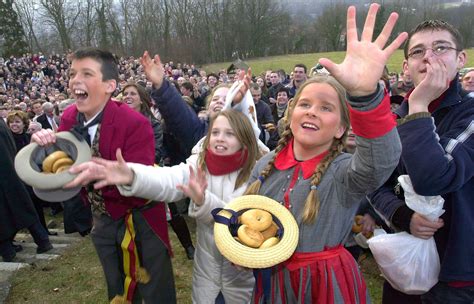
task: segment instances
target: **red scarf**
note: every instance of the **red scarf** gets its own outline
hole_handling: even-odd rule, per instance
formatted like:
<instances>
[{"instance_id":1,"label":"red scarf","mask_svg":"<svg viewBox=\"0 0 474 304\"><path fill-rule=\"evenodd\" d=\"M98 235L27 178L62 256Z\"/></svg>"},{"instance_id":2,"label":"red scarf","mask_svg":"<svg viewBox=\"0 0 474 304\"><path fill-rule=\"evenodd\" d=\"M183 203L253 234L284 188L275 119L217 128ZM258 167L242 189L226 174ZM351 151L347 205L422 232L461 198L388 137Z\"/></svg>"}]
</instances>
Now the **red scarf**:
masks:
<instances>
[{"instance_id":1,"label":"red scarf","mask_svg":"<svg viewBox=\"0 0 474 304\"><path fill-rule=\"evenodd\" d=\"M227 174L238 170L242 168L246 161L248 157L248 150L244 148L231 155L219 155L214 153L209 149L206 150L205 158L205 162L208 169L211 175L218 176Z\"/></svg>"}]
</instances>

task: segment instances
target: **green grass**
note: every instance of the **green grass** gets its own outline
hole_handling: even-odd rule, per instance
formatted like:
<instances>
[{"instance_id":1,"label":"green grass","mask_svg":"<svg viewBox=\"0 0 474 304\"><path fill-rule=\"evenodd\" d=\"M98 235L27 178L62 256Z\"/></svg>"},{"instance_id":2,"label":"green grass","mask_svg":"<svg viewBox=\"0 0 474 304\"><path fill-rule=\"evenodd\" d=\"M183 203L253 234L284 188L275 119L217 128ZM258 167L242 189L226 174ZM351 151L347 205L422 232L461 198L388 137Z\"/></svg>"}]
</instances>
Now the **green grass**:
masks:
<instances>
[{"instance_id":1,"label":"green grass","mask_svg":"<svg viewBox=\"0 0 474 304\"><path fill-rule=\"evenodd\" d=\"M276 56L259 58L247 60L245 61L252 69L253 75L258 75L266 70L277 69L284 69L287 74L291 72L295 64L299 63L303 63L308 67L308 71L317 64L319 58L328 58L337 63L342 63L346 52L330 52L328 53L315 53L291 55ZM387 65L390 72L396 71L399 72L402 70L402 63L404 58L402 50L397 50L389 60ZM208 72L217 72L222 69L226 69L232 62L223 62L221 63L216 63L203 66L204 69ZM467 57L468 61L465 65L466 67L470 67L474 66L474 49L469 49L467 52Z\"/></svg>"},{"instance_id":2,"label":"green grass","mask_svg":"<svg viewBox=\"0 0 474 304\"><path fill-rule=\"evenodd\" d=\"M28 303L43 304L69 303L74 304L88 303L93 304L107 304L107 293L103 273L90 238L86 237L83 241L79 242L67 250L65 254L56 260L40 263L30 268L20 270L14 277L12 281L12 288L6 304ZM171 228L169 231L174 254L173 263L178 304L191 304L192 261L187 260L185 253ZM382 293L382 279L374 261L370 254L363 254L360 259L360 263L371 297L372 303L381 303ZM191 219L188 223L194 238L195 234L195 225Z\"/></svg>"}]
</instances>

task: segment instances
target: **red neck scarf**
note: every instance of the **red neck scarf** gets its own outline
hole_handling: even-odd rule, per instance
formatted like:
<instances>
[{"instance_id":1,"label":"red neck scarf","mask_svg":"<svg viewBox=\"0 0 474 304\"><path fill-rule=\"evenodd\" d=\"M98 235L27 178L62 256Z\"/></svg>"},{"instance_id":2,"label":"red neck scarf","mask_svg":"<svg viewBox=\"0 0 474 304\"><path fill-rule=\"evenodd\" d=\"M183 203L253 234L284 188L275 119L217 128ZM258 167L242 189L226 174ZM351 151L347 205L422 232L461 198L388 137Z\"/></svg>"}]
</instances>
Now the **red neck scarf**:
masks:
<instances>
[{"instance_id":1,"label":"red neck scarf","mask_svg":"<svg viewBox=\"0 0 474 304\"><path fill-rule=\"evenodd\" d=\"M244 148L231 155L219 155L214 153L209 149L206 150L205 158L205 162L208 169L211 175L219 176L227 174L238 170L242 168L246 161L248 157L248 150Z\"/></svg>"},{"instance_id":2,"label":"red neck scarf","mask_svg":"<svg viewBox=\"0 0 474 304\"><path fill-rule=\"evenodd\" d=\"M285 170L293 167L297 165L300 165L302 169L304 179L308 179L313 174L316 167L321 161L329 152L329 151L322 152L322 153L316 156L311 159L304 161L300 161L296 160L294 156L293 145L293 138L281 151L280 151L276 157L274 164L276 169L281 170Z\"/></svg>"}]
</instances>

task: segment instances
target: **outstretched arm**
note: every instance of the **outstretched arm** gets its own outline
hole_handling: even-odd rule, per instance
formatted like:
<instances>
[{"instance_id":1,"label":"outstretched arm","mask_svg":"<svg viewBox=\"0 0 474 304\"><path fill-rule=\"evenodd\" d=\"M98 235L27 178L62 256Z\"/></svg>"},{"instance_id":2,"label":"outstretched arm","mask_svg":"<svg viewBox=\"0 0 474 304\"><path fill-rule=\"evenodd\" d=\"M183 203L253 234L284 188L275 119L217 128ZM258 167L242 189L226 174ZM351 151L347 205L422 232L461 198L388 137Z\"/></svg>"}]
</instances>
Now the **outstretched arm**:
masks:
<instances>
[{"instance_id":1,"label":"outstretched arm","mask_svg":"<svg viewBox=\"0 0 474 304\"><path fill-rule=\"evenodd\" d=\"M322 58L318 61L346 88L348 94L354 97L363 96L368 96L376 91L377 84L383 72L384 67L389 58L394 52L406 39L408 34L405 32L401 33L392 43L385 47L398 18L398 13L391 13L379 36L373 41L373 33L376 19L376 15L380 5L374 3L370 5L360 40L358 38L356 22L356 10L354 6L349 7L347 13L347 47L345 59L342 63L337 64L326 58Z\"/></svg>"}]
</instances>

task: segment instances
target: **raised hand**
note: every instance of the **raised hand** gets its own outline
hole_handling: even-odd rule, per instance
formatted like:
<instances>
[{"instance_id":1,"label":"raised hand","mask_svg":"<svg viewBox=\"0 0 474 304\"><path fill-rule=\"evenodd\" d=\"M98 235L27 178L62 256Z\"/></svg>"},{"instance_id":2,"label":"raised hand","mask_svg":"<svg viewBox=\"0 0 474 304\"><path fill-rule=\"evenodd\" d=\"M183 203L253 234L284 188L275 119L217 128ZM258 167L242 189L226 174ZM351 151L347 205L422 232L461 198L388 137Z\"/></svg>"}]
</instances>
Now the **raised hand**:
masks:
<instances>
[{"instance_id":1,"label":"raised hand","mask_svg":"<svg viewBox=\"0 0 474 304\"><path fill-rule=\"evenodd\" d=\"M164 77L164 68L161 62L159 55L155 55L153 59L152 59L149 54L146 50L141 58L140 56L140 62L143 67L145 73L148 80L152 82L155 89L159 89L162 85Z\"/></svg>"},{"instance_id":2,"label":"raised hand","mask_svg":"<svg viewBox=\"0 0 474 304\"><path fill-rule=\"evenodd\" d=\"M202 169L198 168L196 172L194 172L193 166L189 166L190 174L189 180L187 185L181 184L177 185L177 189L181 190L184 194L190 198L196 205L201 206L204 202L205 191L208 185L207 180L205 173Z\"/></svg>"},{"instance_id":3,"label":"raised hand","mask_svg":"<svg viewBox=\"0 0 474 304\"><path fill-rule=\"evenodd\" d=\"M341 64L337 64L326 58L321 58L319 61L345 88L350 96L364 96L372 94L376 90L377 84L383 72L384 67L389 58L408 36L406 32L401 33L392 43L385 47L398 18L398 13L391 13L380 34L375 41L372 41L377 11L381 5L374 3L370 5L360 40L358 38L356 22L356 10L354 6L349 7L347 13L347 47L345 59Z\"/></svg>"},{"instance_id":4,"label":"raised hand","mask_svg":"<svg viewBox=\"0 0 474 304\"><path fill-rule=\"evenodd\" d=\"M242 85L240 86L239 91L235 96L233 100L233 105L240 103L248 90L249 90L252 75L251 68L249 68L245 74L245 71L240 71L239 75L238 76L238 81L242 81Z\"/></svg>"},{"instance_id":5,"label":"raised hand","mask_svg":"<svg viewBox=\"0 0 474 304\"><path fill-rule=\"evenodd\" d=\"M121 150L117 149L116 153L117 161L112 161L99 158L93 158L93 160L70 168L69 173L78 174L74 180L63 187L70 188L82 185L83 186L95 181L94 186L96 190L108 185L127 185L132 183L134 177L134 173L127 165L121 154Z\"/></svg>"}]
</instances>

